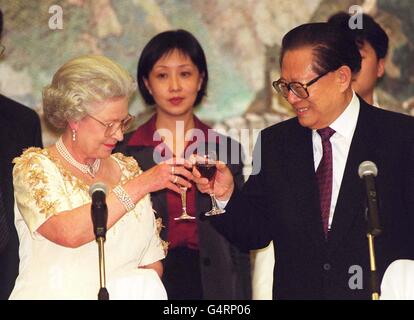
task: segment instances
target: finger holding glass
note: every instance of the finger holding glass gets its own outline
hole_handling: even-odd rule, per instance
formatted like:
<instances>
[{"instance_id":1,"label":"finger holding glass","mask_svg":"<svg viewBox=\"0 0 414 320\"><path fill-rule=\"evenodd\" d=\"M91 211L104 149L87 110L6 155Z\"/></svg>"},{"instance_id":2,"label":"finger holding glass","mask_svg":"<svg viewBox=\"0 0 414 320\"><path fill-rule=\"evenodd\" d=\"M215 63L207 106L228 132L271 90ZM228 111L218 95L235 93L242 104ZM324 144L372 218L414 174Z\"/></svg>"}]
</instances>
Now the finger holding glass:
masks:
<instances>
[{"instance_id":1,"label":"finger holding glass","mask_svg":"<svg viewBox=\"0 0 414 320\"><path fill-rule=\"evenodd\" d=\"M217 156L214 151L210 151L203 155L198 155L196 158L196 169L198 170L202 177L208 179L209 183L209 194L211 198L212 205L212 209L204 214L207 216L217 215L221 214L225 212L225 210L218 207L216 199L214 193L214 186L215 178L217 170L216 164L217 160Z\"/></svg>"}]
</instances>

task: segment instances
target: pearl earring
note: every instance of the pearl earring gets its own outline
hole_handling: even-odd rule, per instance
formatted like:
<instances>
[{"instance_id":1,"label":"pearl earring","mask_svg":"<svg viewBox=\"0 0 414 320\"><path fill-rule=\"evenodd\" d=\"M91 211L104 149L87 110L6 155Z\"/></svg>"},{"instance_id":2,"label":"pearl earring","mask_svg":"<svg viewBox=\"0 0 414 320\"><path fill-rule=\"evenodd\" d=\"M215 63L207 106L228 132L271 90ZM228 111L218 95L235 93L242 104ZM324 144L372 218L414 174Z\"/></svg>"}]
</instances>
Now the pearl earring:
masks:
<instances>
[{"instance_id":1,"label":"pearl earring","mask_svg":"<svg viewBox=\"0 0 414 320\"><path fill-rule=\"evenodd\" d=\"M76 130L72 129L72 141L76 141Z\"/></svg>"}]
</instances>

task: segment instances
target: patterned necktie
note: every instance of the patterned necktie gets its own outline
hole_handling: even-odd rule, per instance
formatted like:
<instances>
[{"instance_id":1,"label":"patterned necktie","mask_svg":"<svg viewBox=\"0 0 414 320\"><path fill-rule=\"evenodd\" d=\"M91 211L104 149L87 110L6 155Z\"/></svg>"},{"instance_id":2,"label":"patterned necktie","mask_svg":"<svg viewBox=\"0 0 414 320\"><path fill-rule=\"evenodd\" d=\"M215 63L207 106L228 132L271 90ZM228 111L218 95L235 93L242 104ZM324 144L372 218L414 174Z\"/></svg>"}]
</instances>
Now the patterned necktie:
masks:
<instances>
[{"instance_id":1,"label":"patterned necktie","mask_svg":"<svg viewBox=\"0 0 414 320\"><path fill-rule=\"evenodd\" d=\"M316 174L319 189L320 201L321 214L325 238L327 235L332 194L333 171L332 158L332 146L330 140L331 136L336 132L328 126L327 128L316 130L321 137L323 150L323 155L320 163L317 169Z\"/></svg>"},{"instance_id":2,"label":"patterned necktie","mask_svg":"<svg viewBox=\"0 0 414 320\"><path fill-rule=\"evenodd\" d=\"M0 189L0 254L6 245L7 245L9 237L9 228L7 220L4 199L1 188Z\"/></svg>"}]
</instances>

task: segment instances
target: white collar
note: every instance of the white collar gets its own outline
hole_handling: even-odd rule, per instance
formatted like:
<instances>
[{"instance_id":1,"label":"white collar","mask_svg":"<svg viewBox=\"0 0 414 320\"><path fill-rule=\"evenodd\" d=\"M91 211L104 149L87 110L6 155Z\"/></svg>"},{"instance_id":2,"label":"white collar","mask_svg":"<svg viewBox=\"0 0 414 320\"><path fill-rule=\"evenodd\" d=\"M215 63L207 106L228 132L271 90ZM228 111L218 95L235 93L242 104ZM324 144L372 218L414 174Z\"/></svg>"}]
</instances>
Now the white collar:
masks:
<instances>
[{"instance_id":1,"label":"white collar","mask_svg":"<svg viewBox=\"0 0 414 320\"><path fill-rule=\"evenodd\" d=\"M357 96L353 90L353 95L351 101L342 113L334 122L330 124L329 128L330 127L336 131L340 135L344 137L348 140L352 139L356 126L358 118L360 107L360 102Z\"/></svg>"},{"instance_id":2,"label":"white collar","mask_svg":"<svg viewBox=\"0 0 414 320\"><path fill-rule=\"evenodd\" d=\"M376 92L376 90L374 90L373 97L373 106L380 108L378 97L378 96Z\"/></svg>"}]
</instances>

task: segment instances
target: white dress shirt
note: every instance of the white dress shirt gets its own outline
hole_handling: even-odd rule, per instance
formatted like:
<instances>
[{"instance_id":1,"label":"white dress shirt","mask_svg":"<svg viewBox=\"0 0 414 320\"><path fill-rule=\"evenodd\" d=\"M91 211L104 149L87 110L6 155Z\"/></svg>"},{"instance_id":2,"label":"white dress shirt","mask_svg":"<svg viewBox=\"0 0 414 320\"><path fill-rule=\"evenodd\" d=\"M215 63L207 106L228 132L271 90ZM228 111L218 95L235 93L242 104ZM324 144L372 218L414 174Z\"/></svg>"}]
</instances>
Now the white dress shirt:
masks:
<instances>
[{"instance_id":1,"label":"white dress shirt","mask_svg":"<svg viewBox=\"0 0 414 320\"><path fill-rule=\"evenodd\" d=\"M330 230L335 209L344 172L349 152L350 147L356 126L360 108L360 103L358 98L353 91L353 96L349 104L344 111L329 127L335 130L335 132L330 139L332 147L333 171L333 177L332 194L328 228ZM321 138L317 131L313 130L312 140L313 146L315 173L323 155L323 152Z\"/></svg>"}]
</instances>

